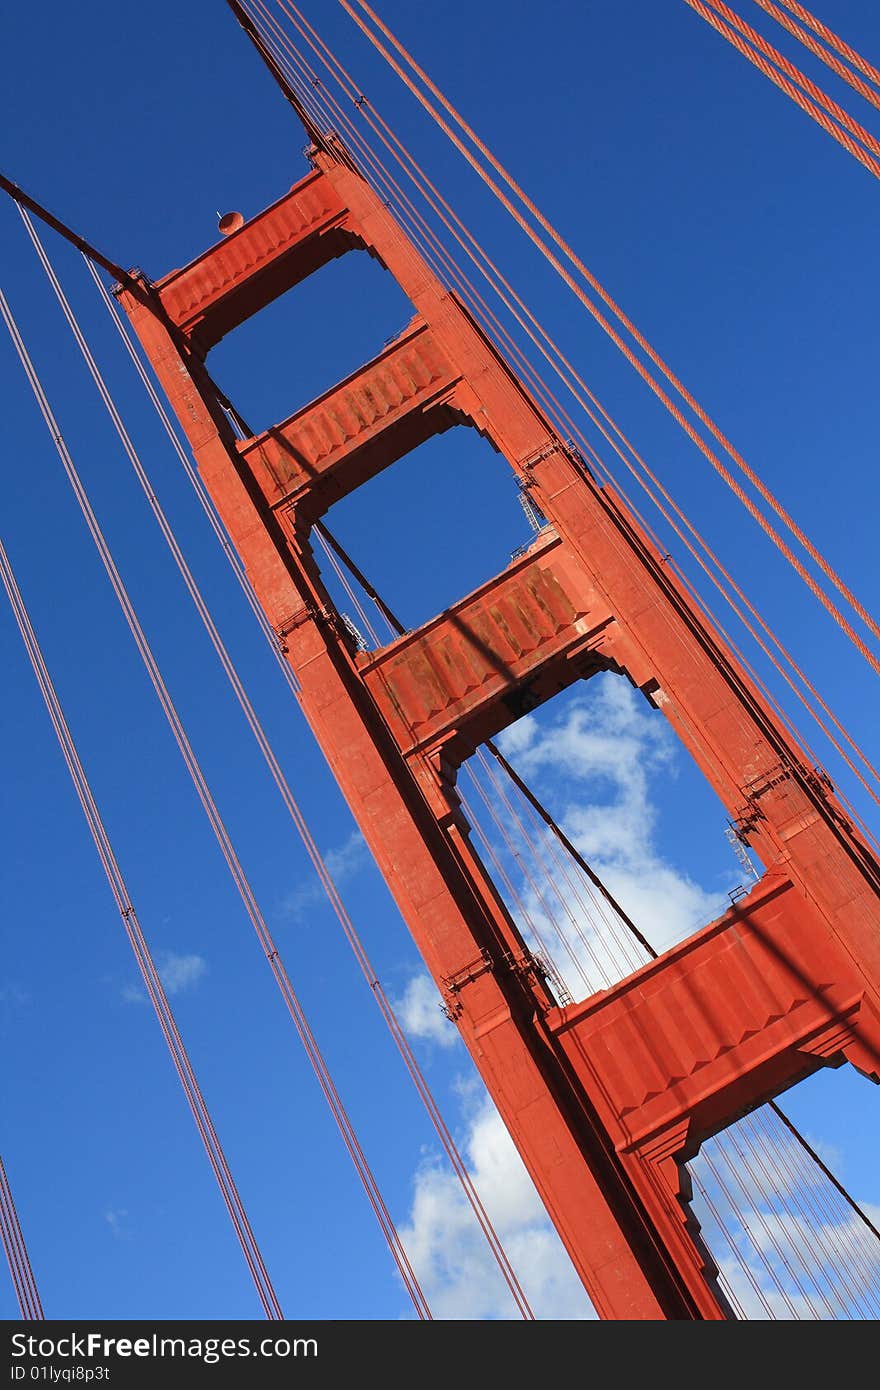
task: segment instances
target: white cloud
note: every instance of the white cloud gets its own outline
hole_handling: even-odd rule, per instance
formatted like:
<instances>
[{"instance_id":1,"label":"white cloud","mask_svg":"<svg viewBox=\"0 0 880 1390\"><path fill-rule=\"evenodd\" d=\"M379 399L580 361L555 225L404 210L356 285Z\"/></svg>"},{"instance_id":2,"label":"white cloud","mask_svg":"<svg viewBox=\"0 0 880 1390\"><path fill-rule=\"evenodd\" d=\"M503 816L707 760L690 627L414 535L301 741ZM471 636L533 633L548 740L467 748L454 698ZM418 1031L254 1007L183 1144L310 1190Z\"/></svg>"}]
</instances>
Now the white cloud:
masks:
<instances>
[{"instance_id":1,"label":"white cloud","mask_svg":"<svg viewBox=\"0 0 880 1390\"><path fill-rule=\"evenodd\" d=\"M470 1117L462 1152L476 1187L537 1317L563 1320L594 1317L592 1308L507 1131L488 1097L484 1097ZM455 1176L428 1158L416 1173L410 1219L399 1232L436 1318L459 1320L509 1319L519 1314Z\"/></svg>"},{"instance_id":2,"label":"white cloud","mask_svg":"<svg viewBox=\"0 0 880 1390\"><path fill-rule=\"evenodd\" d=\"M168 995L175 995L191 988L201 980L207 971L207 963L204 958L195 953L181 954L166 951L159 962L159 973L164 987Z\"/></svg>"},{"instance_id":3,"label":"white cloud","mask_svg":"<svg viewBox=\"0 0 880 1390\"><path fill-rule=\"evenodd\" d=\"M369 860L369 851L360 831L354 830L342 844L324 851L322 856L328 872L338 887L358 874ZM295 885L282 901L280 910L284 916L297 920L302 919L310 908L326 901L325 889L313 871L310 876Z\"/></svg>"},{"instance_id":4,"label":"white cloud","mask_svg":"<svg viewBox=\"0 0 880 1390\"><path fill-rule=\"evenodd\" d=\"M658 814L651 791L656 778L675 779L677 743L666 725L622 678L596 676L587 691L570 699L562 714L549 720L529 715L500 737L499 744L523 776L549 801L568 837L657 950L662 951L720 915L729 905L725 891L705 888L662 855L655 844ZM616 922L622 945L616 949L607 918L592 898L583 875L569 861L564 871L558 869L545 884L539 871L540 896L529 882L520 882L520 895L528 913L547 942L572 995L577 998L631 972L634 962L632 937ZM559 854L550 830L538 832L539 853L546 863ZM551 919L555 916L571 945L571 955L561 944ZM733 887L742 875L733 866L725 889ZM719 805L719 835L724 815Z\"/></svg>"},{"instance_id":5,"label":"white cloud","mask_svg":"<svg viewBox=\"0 0 880 1390\"><path fill-rule=\"evenodd\" d=\"M441 997L432 980L426 973L422 973L409 980L402 996L393 1002L393 1007L405 1032L409 1037L431 1042L443 1047L453 1047L460 1039L455 1027L443 1013Z\"/></svg>"},{"instance_id":6,"label":"white cloud","mask_svg":"<svg viewBox=\"0 0 880 1390\"><path fill-rule=\"evenodd\" d=\"M206 975L208 967L206 960L196 953L180 954L166 950L157 960L158 972L167 995L174 996L194 987ZM127 1003L142 1004L147 1002L147 996L142 987L128 982L120 990L121 998Z\"/></svg>"},{"instance_id":7,"label":"white cloud","mask_svg":"<svg viewBox=\"0 0 880 1390\"><path fill-rule=\"evenodd\" d=\"M806 1159L797 1142L771 1113L763 1108L706 1143L690 1167L696 1178L694 1210L718 1262L722 1282L749 1319L817 1320L874 1317L880 1312L880 1246L866 1232L857 1216L830 1187L821 1170Z\"/></svg>"},{"instance_id":8,"label":"white cloud","mask_svg":"<svg viewBox=\"0 0 880 1390\"><path fill-rule=\"evenodd\" d=\"M111 1208L104 1212L104 1219L109 1227L112 1234L115 1238L120 1239L127 1235L126 1222L128 1215L127 1209L119 1208Z\"/></svg>"}]
</instances>

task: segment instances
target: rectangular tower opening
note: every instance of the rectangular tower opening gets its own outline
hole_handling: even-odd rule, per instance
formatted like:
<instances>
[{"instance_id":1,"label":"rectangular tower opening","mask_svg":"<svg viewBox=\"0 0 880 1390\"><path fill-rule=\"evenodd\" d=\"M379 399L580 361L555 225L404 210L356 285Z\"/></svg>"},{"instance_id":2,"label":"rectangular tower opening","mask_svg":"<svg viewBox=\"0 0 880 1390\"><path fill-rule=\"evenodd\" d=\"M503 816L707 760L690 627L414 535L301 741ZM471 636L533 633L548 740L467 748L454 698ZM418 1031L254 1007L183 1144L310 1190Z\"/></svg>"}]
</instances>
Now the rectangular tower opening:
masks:
<instances>
[{"instance_id":1,"label":"rectangular tower opening","mask_svg":"<svg viewBox=\"0 0 880 1390\"><path fill-rule=\"evenodd\" d=\"M454 428L431 438L333 506L322 520L407 631L437 616L506 567L514 553L531 542L544 519L530 514L520 505L518 484L507 462L472 428ZM356 582L359 610L319 537L313 533L312 545L324 581L337 607L361 629L367 649L384 644L397 636ZM365 627L365 616L375 632Z\"/></svg>"},{"instance_id":2,"label":"rectangular tower opening","mask_svg":"<svg viewBox=\"0 0 880 1390\"><path fill-rule=\"evenodd\" d=\"M413 316L412 305L393 279L367 253L353 252L330 262L248 319L219 342L210 352L207 368L255 434L283 420L358 369L381 351L384 344L397 335Z\"/></svg>"},{"instance_id":3,"label":"rectangular tower opening","mask_svg":"<svg viewBox=\"0 0 880 1390\"><path fill-rule=\"evenodd\" d=\"M867 1092L868 1082L852 1066L824 1067L786 1092L780 1100L782 1111L807 1141L807 1148L768 1105L759 1107L705 1142L687 1166L693 1213L700 1226L702 1240L718 1266L720 1281L738 1317L762 1320L875 1320L880 1314L880 1243L808 1151L813 1150L870 1216L880 1214L880 1195L875 1158L880 1136L880 1107Z\"/></svg>"},{"instance_id":4,"label":"rectangular tower opening","mask_svg":"<svg viewBox=\"0 0 880 1390\"><path fill-rule=\"evenodd\" d=\"M479 854L528 944L549 965L551 982L563 1002L581 1000L624 979L650 958L625 919L631 922L659 954L722 915L743 887L743 869L727 841L725 809L658 710L624 679L606 670L580 681L507 728L494 744L612 896L609 901L488 749L483 746L460 768L457 785Z\"/></svg>"}]
</instances>

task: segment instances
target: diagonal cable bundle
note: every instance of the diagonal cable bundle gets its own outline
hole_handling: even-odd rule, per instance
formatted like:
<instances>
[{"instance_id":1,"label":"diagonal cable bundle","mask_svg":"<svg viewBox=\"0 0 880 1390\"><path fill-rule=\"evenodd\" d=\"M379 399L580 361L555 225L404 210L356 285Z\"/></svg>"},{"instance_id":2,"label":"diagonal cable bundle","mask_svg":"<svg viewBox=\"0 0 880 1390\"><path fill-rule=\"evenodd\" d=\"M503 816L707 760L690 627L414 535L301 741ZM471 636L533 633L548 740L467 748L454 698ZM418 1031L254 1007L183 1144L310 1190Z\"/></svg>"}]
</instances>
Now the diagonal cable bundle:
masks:
<instances>
[{"instance_id":1,"label":"diagonal cable bundle","mask_svg":"<svg viewBox=\"0 0 880 1390\"><path fill-rule=\"evenodd\" d=\"M0 1157L0 1238L3 1244L22 1318L29 1320L43 1320L44 1315L39 1293L3 1160ZM0 560L0 573L4 573L2 560Z\"/></svg>"}]
</instances>

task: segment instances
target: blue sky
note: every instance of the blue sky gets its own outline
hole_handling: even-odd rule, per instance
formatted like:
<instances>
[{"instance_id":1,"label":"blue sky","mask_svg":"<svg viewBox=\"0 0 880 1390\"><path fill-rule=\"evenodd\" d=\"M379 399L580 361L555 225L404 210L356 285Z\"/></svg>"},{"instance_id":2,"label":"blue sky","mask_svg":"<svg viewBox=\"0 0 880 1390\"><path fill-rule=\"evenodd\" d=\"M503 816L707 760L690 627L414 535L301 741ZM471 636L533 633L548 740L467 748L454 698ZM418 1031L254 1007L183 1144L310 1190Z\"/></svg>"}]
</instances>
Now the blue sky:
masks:
<instances>
[{"instance_id":1,"label":"blue sky","mask_svg":"<svg viewBox=\"0 0 880 1390\"><path fill-rule=\"evenodd\" d=\"M380 11L599 275L873 610L880 609L876 533L876 182L678 0L447 4L442 12L384 0ZM409 1317L405 1296L220 861L7 341L0 342L5 482L3 534L283 1305L291 1317ZM9 613L1 608L4 854L0 872L0 1025L7 1061L1 1141L47 1313L67 1317L257 1316L259 1310L150 1011L132 995L137 978ZM420 1251L440 1308L460 1316L463 1280L486 1291L480 1315L502 1314L435 1165L433 1136L309 869L10 205L0 208L0 275L216 794L395 1216ZM305 173L302 134L221 2L150 6L149 21L119 23L118 6L48 4L6 19L7 77L0 93L4 170L121 262L159 277L215 238L217 211L254 213ZM390 993L425 1035L417 1045L452 1123L500 1206L512 1251L534 1272L536 1303L547 1317L584 1311L520 1178L504 1154L462 1050L418 993L419 959L119 348L77 255L47 241L204 590ZM618 355L495 206L331 0L305 6L362 86L433 171L876 760L879 755L874 679ZM724 813L646 710L596 684L551 707L521 743L543 794L661 928L718 901L742 875L723 836ZM418 623L498 570L528 532L506 469L478 440L453 431L340 505L328 520L407 623ZM378 351L409 317L409 305L376 264L351 255L228 339L212 355L212 369L257 429L293 410ZM788 1106L838 1163L857 1196L880 1204L871 1155L877 1151L877 1096L844 1071L815 1079ZM880 17L870 0L822 6L830 23L868 56L880 53ZM594 735L577 775L536 754L564 732ZM607 758L608 741L624 726L634 752L630 764ZM12 1288L0 1281L0 1314L14 1316ZM630 838L595 843L596 825ZM437 1232L459 1253L439 1260Z\"/></svg>"}]
</instances>

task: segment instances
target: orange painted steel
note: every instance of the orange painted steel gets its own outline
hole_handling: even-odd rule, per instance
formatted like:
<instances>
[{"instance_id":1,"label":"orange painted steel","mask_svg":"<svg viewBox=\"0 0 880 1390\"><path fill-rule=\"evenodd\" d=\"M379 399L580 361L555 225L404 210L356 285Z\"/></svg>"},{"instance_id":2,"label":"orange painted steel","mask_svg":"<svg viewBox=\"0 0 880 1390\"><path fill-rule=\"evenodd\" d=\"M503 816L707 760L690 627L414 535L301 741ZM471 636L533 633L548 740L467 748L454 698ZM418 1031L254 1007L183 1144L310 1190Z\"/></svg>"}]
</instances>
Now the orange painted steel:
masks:
<instances>
[{"instance_id":1,"label":"orange painted steel","mask_svg":"<svg viewBox=\"0 0 880 1390\"><path fill-rule=\"evenodd\" d=\"M271 210L272 238L261 213L181 271L116 291L191 442L199 467L300 687L299 701L395 899L601 1317L623 1319L720 1319L731 1315L689 1209L685 1163L705 1138L821 1065L850 1061L876 1076L880 1046L880 867L845 815L826 778L816 771L612 488L600 485L553 430L527 391L450 290L440 282L346 153L331 142L310 152L314 170ZM761 882L725 915L612 989L564 1007L554 998L544 968L526 946L474 846L456 789L457 768L478 746L558 691L601 669L626 677L669 719L766 870ZM551 525L492 582L376 652L357 650L322 581L309 532L330 505L431 434L455 425L476 428L510 463ZM366 250L389 271L413 303L416 318L375 360L280 425L246 441L236 439L203 363L206 351L226 331L345 248ZM304 222L304 199L317 213Z\"/></svg>"}]
</instances>

